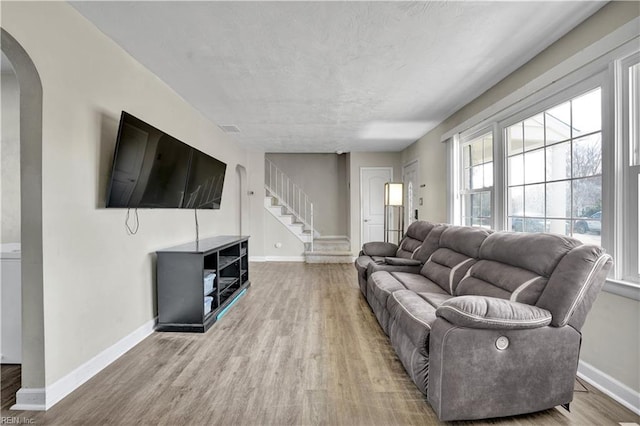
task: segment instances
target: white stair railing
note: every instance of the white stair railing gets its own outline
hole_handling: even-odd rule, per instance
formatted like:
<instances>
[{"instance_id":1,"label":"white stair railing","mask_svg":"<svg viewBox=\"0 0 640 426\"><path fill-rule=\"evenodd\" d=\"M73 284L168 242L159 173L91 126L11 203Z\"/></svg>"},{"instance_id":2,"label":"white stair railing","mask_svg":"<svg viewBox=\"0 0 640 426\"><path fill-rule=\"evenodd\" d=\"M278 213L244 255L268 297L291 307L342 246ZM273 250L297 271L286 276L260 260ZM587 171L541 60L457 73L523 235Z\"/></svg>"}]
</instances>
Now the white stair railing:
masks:
<instances>
[{"instance_id":1,"label":"white stair railing","mask_svg":"<svg viewBox=\"0 0 640 426\"><path fill-rule=\"evenodd\" d=\"M297 221L303 224L305 230L310 231L311 251L313 251L313 238L315 234L313 204L309 199L308 195L271 161L265 157L265 187L271 197L275 197L280 205L284 207L295 217Z\"/></svg>"}]
</instances>

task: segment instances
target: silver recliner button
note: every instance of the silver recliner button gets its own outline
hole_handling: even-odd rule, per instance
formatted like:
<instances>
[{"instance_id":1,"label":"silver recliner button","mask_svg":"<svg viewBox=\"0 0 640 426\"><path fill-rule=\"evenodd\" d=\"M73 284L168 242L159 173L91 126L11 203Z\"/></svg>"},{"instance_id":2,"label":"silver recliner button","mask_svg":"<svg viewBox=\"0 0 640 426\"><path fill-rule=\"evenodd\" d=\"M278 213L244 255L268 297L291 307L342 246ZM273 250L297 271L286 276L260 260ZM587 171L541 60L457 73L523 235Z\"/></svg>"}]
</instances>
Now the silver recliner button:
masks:
<instances>
[{"instance_id":1,"label":"silver recliner button","mask_svg":"<svg viewBox=\"0 0 640 426\"><path fill-rule=\"evenodd\" d=\"M509 345L509 340L508 338L504 336L501 336L496 340L495 345L498 350L505 350Z\"/></svg>"}]
</instances>

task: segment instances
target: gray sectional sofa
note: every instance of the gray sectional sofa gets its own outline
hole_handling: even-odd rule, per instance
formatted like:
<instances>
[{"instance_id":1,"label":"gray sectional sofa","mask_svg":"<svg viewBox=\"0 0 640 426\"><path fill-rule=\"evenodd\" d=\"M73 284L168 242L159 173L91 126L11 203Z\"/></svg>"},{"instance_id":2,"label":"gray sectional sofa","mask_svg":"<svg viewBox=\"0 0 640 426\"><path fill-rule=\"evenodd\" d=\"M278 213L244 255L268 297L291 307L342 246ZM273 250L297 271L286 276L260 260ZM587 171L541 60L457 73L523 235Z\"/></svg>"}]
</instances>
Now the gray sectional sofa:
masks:
<instances>
[{"instance_id":1,"label":"gray sectional sofa","mask_svg":"<svg viewBox=\"0 0 640 426\"><path fill-rule=\"evenodd\" d=\"M356 262L360 277L362 267L366 262L365 284L361 289L411 379L426 396L440 420L466 420L508 416L533 412L571 403L581 343L581 327L612 266L612 259L603 249L562 235L535 233L494 232L480 228L424 223L409 226L429 231L408 237L415 240L422 236L422 244L400 242L400 247L413 248L411 259L419 261L418 265L394 265L393 256L375 258L366 254L370 247L363 247L363 253Z\"/></svg>"}]
</instances>

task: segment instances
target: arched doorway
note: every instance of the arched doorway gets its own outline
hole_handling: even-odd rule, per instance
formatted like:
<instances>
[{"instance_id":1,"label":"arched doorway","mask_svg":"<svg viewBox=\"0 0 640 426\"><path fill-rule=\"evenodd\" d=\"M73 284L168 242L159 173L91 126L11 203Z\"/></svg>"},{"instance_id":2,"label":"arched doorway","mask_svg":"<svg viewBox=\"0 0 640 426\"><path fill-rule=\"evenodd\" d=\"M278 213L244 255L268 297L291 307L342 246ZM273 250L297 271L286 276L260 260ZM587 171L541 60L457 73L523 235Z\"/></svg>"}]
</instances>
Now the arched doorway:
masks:
<instances>
[{"instance_id":1,"label":"arched doorway","mask_svg":"<svg viewBox=\"0 0 640 426\"><path fill-rule=\"evenodd\" d=\"M11 63L16 75L20 92L20 208L22 256L22 357L21 388L16 395L16 405L12 408L23 410L46 410L44 344L43 271L42 205L42 85L36 68L29 56L19 43L4 29L0 29L1 49Z\"/></svg>"},{"instance_id":2,"label":"arched doorway","mask_svg":"<svg viewBox=\"0 0 640 426\"><path fill-rule=\"evenodd\" d=\"M236 171L238 182L238 189L239 193L238 196L239 226L239 235L249 235L249 201L247 187L247 175L246 168L239 164L236 167Z\"/></svg>"}]
</instances>

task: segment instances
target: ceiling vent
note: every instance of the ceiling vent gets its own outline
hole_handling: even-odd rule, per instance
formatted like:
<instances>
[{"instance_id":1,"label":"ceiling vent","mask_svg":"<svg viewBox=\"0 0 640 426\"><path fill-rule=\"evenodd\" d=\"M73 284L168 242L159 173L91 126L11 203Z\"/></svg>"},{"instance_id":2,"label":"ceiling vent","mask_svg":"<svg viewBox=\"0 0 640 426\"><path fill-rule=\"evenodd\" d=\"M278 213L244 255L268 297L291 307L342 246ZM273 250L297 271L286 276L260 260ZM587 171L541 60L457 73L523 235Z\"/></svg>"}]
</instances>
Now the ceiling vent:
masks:
<instances>
[{"instance_id":1,"label":"ceiling vent","mask_svg":"<svg viewBox=\"0 0 640 426\"><path fill-rule=\"evenodd\" d=\"M233 125L220 125L222 126L218 126L226 133L240 133L240 129L237 126Z\"/></svg>"}]
</instances>

